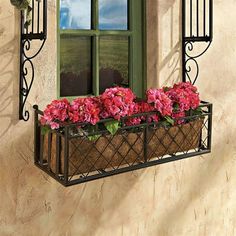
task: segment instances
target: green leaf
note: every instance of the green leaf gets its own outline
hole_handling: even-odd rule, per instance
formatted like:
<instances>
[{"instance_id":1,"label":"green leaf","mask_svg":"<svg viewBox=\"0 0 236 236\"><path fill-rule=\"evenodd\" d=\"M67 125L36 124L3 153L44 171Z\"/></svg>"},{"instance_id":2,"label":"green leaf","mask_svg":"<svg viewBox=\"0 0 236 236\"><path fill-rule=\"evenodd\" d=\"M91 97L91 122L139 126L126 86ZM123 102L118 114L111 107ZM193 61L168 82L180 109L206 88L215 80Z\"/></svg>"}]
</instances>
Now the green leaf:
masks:
<instances>
[{"instance_id":1,"label":"green leaf","mask_svg":"<svg viewBox=\"0 0 236 236\"><path fill-rule=\"evenodd\" d=\"M102 136L99 134L96 135L88 135L87 137L89 141L95 141ZM89 133L93 133L96 132L98 127L96 126L98 125L92 126L91 124L88 129Z\"/></svg>"},{"instance_id":2,"label":"green leaf","mask_svg":"<svg viewBox=\"0 0 236 236\"><path fill-rule=\"evenodd\" d=\"M164 87L163 88L164 92L166 92L170 90L171 88L166 86Z\"/></svg>"},{"instance_id":3,"label":"green leaf","mask_svg":"<svg viewBox=\"0 0 236 236\"><path fill-rule=\"evenodd\" d=\"M196 108L198 109L192 110L192 115L199 115L203 114L203 111L201 107Z\"/></svg>"},{"instance_id":4,"label":"green leaf","mask_svg":"<svg viewBox=\"0 0 236 236\"><path fill-rule=\"evenodd\" d=\"M44 127L41 127L41 135L43 135L43 136L47 134L49 134L47 133L51 130L50 127L46 126L42 126Z\"/></svg>"},{"instance_id":5,"label":"green leaf","mask_svg":"<svg viewBox=\"0 0 236 236\"><path fill-rule=\"evenodd\" d=\"M88 140L91 141L95 141L101 137L101 135L90 135L92 136L88 136Z\"/></svg>"},{"instance_id":6,"label":"green leaf","mask_svg":"<svg viewBox=\"0 0 236 236\"><path fill-rule=\"evenodd\" d=\"M173 107L174 108L174 112L178 112L179 110L179 104L177 103L175 103Z\"/></svg>"},{"instance_id":7,"label":"green leaf","mask_svg":"<svg viewBox=\"0 0 236 236\"><path fill-rule=\"evenodd\" d=\"M162 121L161 124L163 126L166 128L172 127L171 126L171 124L170 123L166 121Z\"/></svg>"},{"instance_id":8,"label":"green leaf","mask_svg":"<svg viewBox=\"0 0 236 236\"><path fill-rule=\"evenodd\" d=\"M166 121L173 126L175 122L174 121L171 117L167 116L165 116Z\"/></svg>"},{"instance_id":9,"label":"green leaf","mask_svg":"<svg viewBox=\"0 0 236 236\"><path fill-rule=\"evenodd\" d=\"M118 121L109 121L111 122L106 122L105 125L106 129L113 135L115 135L118 130L120 127L120 122Z\"/></svg>"}]
</instances>

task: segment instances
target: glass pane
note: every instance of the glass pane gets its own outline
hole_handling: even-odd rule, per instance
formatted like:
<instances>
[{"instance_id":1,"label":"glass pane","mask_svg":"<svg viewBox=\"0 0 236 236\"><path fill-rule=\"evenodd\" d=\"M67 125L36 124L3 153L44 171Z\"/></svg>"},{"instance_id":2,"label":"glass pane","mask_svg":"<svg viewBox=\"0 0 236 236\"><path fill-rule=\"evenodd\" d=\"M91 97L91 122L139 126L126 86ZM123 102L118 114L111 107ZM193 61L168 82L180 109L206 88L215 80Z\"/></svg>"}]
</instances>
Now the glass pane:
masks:
<instances>
[{"instance_id":1,"label":"glass pane","mask_svg":"<svg viewBox=\"0 0 236 236\"><path fill-rule=\"evenodd\" d=\"M102 93L106 88L111 87L116 85L123 86L128 86L129 84L129 47L129 38L125 36L104 36L100 38L100 93Z\"/></svg>"},{"instance_id":2,"label":"glass pane","mask_svg":"<svg viewBox=\"0 0 236 236\"><path fill-rule=\"evenodd\" d=\"M91 0L60 0L60 28L63 29L91 29Z\"/></svg>"},{"instance_id":3,"label":"glass pane","mask_svg":"<svg viewBox=\"0 0 236 236\"><path fill-rule=\"evenodd\" d=\"M77 96L90 94L92 93L91 58L91 37L86 37L76 36L65 34L67 35L61 35L60 48L60 96Z\"/></svg>"},{"instance_id":4,"label":"glass pane","mask_svg":"<svg viewBox=\"0 0 236 236\"><path fill-rule=\"evenodd\" d=\"M99 29L104 30L127 30L128 28L128 0L99 0Z\"/></svg>"}]
</instances>

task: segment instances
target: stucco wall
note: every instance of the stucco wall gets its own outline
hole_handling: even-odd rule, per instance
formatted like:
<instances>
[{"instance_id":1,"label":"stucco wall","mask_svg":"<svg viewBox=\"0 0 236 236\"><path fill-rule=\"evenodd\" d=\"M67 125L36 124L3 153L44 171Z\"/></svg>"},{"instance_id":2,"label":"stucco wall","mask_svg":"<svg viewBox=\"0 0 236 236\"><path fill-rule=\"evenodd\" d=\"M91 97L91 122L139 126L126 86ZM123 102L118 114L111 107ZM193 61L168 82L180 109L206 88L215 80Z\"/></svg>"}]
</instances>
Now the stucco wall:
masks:
<instances>
[{"instance_id":1,"label":"stucco wall","mask_svg":"<svg viewBox=\"0 0 236 236\"><path fill-rule=\"evenodd\" d=\"M18 120L19 26L19 13L13 9L8 0L1 0L0 5L0 139L0 235L42 236L47 235L112 236L180 236L185 235L192 236L236 236L236 188L236 146L235 139L236 121L234 117L236 110L235 76L236 72L235 62L236 58L236 35L235 18L236 4L235 0L214 0L215 23L214 28L214 41L211 48L200 60L201 73L198 85L203 98L214 103L213 150L212 154L150 168L67 188L61 186L33 165L33 130L32 115L30 121L26 123ZM179 73L179 1L169 0L147 0L148 6L148 32L149 58L148 62L149 86L156 86L164 84L171 74L171 81L178 79ZM49 38L42 53L37 59L36 79L27 106L37 103L42 107L56 96L55 22L55 0L49 0ZM169 65L174 65L174 74L172 69ZM177 64L170 63L173 59Z\"/></svg>"}]
</instances>

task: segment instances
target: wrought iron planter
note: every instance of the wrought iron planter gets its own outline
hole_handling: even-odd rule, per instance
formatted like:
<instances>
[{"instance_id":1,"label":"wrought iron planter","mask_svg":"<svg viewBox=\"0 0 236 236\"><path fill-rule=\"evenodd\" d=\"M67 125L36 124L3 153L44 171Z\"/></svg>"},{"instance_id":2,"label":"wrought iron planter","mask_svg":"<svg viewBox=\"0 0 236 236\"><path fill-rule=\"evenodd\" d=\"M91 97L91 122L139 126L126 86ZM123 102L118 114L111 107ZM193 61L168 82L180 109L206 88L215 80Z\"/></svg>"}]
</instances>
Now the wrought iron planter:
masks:
<instances>
[{"instance_id":1,"label":"wrought iron planter","mask_svg":"<svg viewBox=\"0 0 236 236\"><path fill-rule=\"evenodd\" d=\"M162 122L156 123L151 123L145 122L139 125L133 126L126 126L125 123L130 117L125 118L121 121L122 125L116 134L112 136L108 131L102 128L105 120L101 121L97 129L92 131L87 130L83 132L76 127L85 125L87 124L67 124L58 131L51 131L45 135L41 134L42 127L39 122L39 117L43 114L35 105L35 164L40 168L65 186L68 186L117 174L135 170L181 159L204 154L210 152L211 148L212 114L212 105L202 101L201 106L203 113L198 115L191 115L182 119L185 123L169 127ZM149 116L154 113L145 113L134 116L145 116L147 122ZM94 135L99 135L95 141L90 141L88 137Z\"/></svg>"}]
</instances>

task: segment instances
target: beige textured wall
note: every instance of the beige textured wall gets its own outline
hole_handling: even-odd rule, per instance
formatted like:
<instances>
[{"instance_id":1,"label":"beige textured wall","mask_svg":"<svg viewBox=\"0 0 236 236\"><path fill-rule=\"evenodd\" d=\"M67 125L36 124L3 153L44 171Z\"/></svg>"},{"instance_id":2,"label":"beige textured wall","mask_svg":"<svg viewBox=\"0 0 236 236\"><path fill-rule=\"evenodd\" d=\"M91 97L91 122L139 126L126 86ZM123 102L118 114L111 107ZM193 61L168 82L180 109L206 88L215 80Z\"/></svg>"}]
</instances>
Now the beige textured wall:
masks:
<instances>
[{"instance_id":1,"label":"beige textured wall","mask_svg":"<svg viewBox=\"0 0 236 236\"><path fill-rule=\"evenodd\" d=\"M68 188L64 188L39 170L33 164L33 130L32 119L27 123L18 120L18 74L19 14L10 5L8 0L1 0L0 5L0 139L0 235L45 236L75 235L84 236L191 236L236 236L236 170L236 121L234 117L236 113L235 77L236 73L236 31L235 22L236 0L214 0L215 10L214 42L206 55L200 59L201 77L198 83L203 98L212 101L214 105L214 129L213 150L212 154L150 168ZM179 14L179 1L169 0L147 0L150 14L148 14L149 24L149 58L148 62L149 76L149 86L156 86L164 83L171 74L171 80L177 80L179 73ZM37 60L38 66L36 79L27 106L37 103L43 106L55 96L55 34L55 0L49 0L49 38L42 53ZM173 59L177 64L173 66Z\"/></svg>"},{"instance_id":2,"label":"beige textured wall","mask_svg":"<svg viewBox=\"0 0 236 236\"><path fill-rule=\"evenodd\" d=\"M178 81L180 77L181 73L181 60L180 62L181 54L181 14L180 16L181 8L181 0L170 0L166 1L156 0L148 0L147 3L147 46L148 62L147 67L148 87L159 87L165 85L170 85L174 82Z\"/></svg>"}]
</instances>

